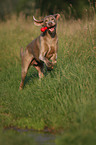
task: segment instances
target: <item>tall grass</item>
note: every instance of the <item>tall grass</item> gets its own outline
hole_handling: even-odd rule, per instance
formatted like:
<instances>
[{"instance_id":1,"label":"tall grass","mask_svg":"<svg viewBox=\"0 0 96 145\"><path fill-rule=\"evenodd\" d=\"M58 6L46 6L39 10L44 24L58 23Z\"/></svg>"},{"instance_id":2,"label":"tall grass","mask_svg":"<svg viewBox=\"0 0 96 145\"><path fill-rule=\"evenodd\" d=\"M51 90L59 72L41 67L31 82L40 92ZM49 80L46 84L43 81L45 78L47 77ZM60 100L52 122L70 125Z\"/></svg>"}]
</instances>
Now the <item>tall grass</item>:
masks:
<instances>
[{"instance_id":1,"label":"tall grass","mask_svg":"<svg viewBox=\"0 0 96 145\"><path fill-rule=\"evenodd\" d=\"M19 91L19 86L21 78L21 70L20 47L22 46L24 47L40 34L40 28L35 26L31 20L26 21L22 18L17 19L13 16L12 20L5 22L7 23L2 22L0 25L0 94L0 118L1 126L6 127L10 127L14 126L20 128L33 128L38 130L42 130L47 127L53 130L62 130L66 133L55 143L59 144L60 141L66 144L70 144L71 141L75 145L80 138L84 144L85 139L83 139L84 135L86 139L95 140L96 124L95 126L96 120L96 41L96 18L92 21L77 20L63 21L64 20L59 21L57 30L59 41L58 60L57 65L52 72L47 72L45 67L45 77L41 80L39 80L37 71L32 67L30 68L26 77L24 89L23 91Z\"/></svg>"}]
</instances>

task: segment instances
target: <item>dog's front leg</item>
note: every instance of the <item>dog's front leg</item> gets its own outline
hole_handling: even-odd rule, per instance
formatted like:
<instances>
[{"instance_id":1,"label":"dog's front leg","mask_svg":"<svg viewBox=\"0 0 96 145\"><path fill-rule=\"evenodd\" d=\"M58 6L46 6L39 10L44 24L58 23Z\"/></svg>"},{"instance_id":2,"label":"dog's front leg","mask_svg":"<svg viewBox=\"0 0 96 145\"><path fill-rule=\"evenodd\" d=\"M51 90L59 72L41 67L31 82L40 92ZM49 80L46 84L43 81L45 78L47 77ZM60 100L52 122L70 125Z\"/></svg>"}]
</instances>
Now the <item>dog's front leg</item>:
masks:
<instances>
[{"instance_id":1,"label":"dog's front leg","mask_svg":"<svg viewBox=\"0 0 96 145\"><path fill-rule=\"evenodd\" d=\"M55 65L57 62L57 58L58 46L58 39L57 39L55 48L55 52L54 53L50 59L52 60L52 64Z\"/></svg>"},{"instance_id":2,"label":"dog's front leg","mask_svg":"<svg viewBox=\"0 0 96 145\"><path fill-rule=\"evenodd\" d=\"M52 57L50 59L52 60L52 64L55 65L57 62L57 53L54 53Z\"/></svg>"},{"instance_id":3,"label":"dog's front leg","mask_svg":"<svg viewBox=\"0 0 96 145\"><path fill-rule=\"evenodd\" d=\"M39 56L39 59L44 62L49 69L53 68L53 66L52 62L49 61L46 57L46 52L43 53L42 52Z\"/></svg>"}]
</instances>

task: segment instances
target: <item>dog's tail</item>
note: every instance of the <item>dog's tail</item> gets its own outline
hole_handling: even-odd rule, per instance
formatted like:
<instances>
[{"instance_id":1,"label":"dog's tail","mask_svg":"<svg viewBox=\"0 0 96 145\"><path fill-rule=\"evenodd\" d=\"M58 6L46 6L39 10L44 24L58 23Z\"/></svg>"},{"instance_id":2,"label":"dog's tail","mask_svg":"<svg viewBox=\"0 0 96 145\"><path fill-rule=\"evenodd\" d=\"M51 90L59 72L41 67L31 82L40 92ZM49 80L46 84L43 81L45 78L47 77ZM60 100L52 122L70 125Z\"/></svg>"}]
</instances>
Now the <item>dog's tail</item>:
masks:
<instances>
[{"instance_id":1,"label":"dog's tail","mask_svg":"<svg viewBox=\"0 0 96 145\"><path fill-rule=\"evenodd\" d=\"M23 57L23 47L21 47L20 52L21 60Z\"/></svg>"}]
</instances>

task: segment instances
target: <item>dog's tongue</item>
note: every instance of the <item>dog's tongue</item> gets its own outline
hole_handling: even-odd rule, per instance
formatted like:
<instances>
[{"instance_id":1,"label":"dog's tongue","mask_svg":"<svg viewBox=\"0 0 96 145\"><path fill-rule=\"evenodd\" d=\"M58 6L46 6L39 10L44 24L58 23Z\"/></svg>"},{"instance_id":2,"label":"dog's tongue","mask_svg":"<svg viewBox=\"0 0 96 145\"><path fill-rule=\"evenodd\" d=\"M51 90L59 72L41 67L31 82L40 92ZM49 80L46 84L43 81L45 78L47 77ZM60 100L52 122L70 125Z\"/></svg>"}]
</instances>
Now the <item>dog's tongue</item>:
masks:
<instances>
[{"instance_id":1,"label":"dog's tongue","mask_svg":"<svg viewBox=\"0 0 96 145\"><path fill-rule=\"evenodd\" d=\"M48 31L53 32L54 31L54 27L48 29L50 30Z\"/></svg>"}]
</instances>

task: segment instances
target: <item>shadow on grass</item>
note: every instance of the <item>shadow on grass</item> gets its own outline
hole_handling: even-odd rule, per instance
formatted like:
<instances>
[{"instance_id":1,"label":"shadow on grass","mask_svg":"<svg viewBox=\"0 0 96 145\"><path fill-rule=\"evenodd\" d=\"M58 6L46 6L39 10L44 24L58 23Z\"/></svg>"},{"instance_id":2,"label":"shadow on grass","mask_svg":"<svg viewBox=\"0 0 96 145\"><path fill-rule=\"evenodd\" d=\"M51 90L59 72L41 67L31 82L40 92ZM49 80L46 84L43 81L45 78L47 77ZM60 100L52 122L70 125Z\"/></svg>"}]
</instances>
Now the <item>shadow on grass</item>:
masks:
<instances>
[{"instance_id":1,"label":"shadow on grass","mask_svg":"<svg viewBox=\"0 0 96 145\"><path fill-rule=\"evenodd\" d=\"M31 73L28 73L25 78L24 84L24 88L29 82L29 81L34 82L34 81L37 77L39 80L38 73L39 72L32 72L31 70Z\"/></svg>"},{"instance_id":2,"label":"shadow on grass","mask_svg":"<svg viewBox=\"0 0 96 145\"><path fill-rule=\"evenodd\" d=\"M27 75L26 75L24 83L24 88L30 81L33 82L37 79L39 80L38 71L36 69L32 68L31 70L31 67L28 71ZM56 67L52 70L48 70L46 66L44 66L44 73L43 71L44 77L47 77L49 73L51 77L54 78L54 74Z\"/></svg>"}]
</instances>

